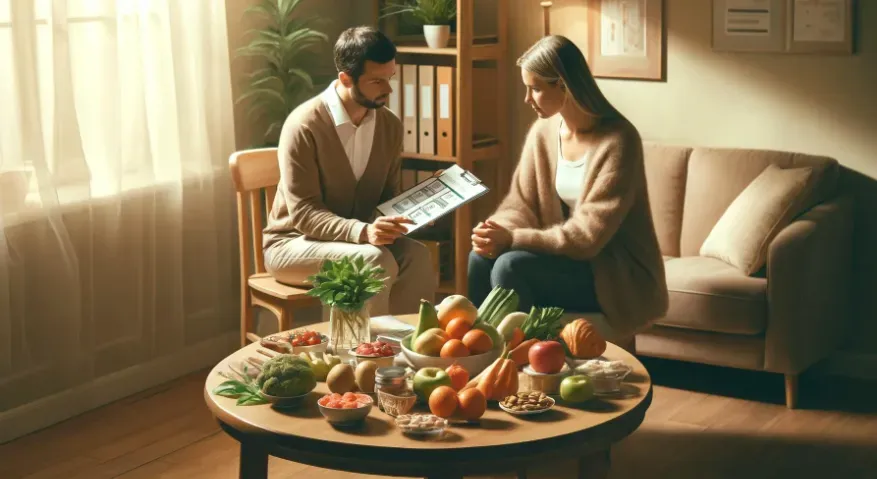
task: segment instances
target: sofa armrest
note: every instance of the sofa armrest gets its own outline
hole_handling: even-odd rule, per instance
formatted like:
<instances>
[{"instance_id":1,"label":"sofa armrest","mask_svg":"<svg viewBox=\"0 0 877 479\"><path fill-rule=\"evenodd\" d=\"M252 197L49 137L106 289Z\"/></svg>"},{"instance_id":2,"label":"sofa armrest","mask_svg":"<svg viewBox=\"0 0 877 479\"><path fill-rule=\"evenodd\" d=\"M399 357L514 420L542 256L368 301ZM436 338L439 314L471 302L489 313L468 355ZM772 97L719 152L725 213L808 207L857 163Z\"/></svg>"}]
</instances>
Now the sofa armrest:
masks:
<instances>
[{"instance_id":1,"label":"sofa armrest","mask_svg":"<svg viewBox=\"0 0 877 479\"><path fill-rule=\"evenodd\" d=\"M838 347L844 336L850 315L850 289L852 269L852 243L853 203L851 197L838 197L813 207L779 232L770 245L767 258L768 300L769 315L766 333L765 370L787 374L797 374L825 357Z\"/></svg>"}]
</instances>

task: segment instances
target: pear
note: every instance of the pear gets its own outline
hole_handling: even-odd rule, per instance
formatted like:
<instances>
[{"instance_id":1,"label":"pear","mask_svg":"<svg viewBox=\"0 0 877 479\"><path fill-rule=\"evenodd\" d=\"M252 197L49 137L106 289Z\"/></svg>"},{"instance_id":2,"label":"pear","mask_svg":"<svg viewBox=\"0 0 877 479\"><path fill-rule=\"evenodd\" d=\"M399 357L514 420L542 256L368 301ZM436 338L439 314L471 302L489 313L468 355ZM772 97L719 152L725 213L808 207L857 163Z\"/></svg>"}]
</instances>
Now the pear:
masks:
<instances>
[{"instance_id":1,"label":"pear","mask_svg":"<svg viewBox=\"0 0 877 479\"><path fill-rule=\"evenodd\" d=\"M420 304L418 324L411 338L410 344L413 346L419 337L425 332L434 328L440 328L440 326L435 307L428 300L421 299Z\"/></svg>"}]
</instances>

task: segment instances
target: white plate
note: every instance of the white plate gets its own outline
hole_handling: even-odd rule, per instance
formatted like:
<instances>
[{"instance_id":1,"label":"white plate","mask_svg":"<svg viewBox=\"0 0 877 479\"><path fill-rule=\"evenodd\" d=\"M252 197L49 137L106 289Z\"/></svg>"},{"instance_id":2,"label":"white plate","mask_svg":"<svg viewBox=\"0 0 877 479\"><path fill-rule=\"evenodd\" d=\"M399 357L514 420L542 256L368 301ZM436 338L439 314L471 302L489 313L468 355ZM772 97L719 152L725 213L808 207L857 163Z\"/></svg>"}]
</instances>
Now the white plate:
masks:
<instances>
[{"instance_id":1,"label":"white plate","mask_svg":"<svg viewBox=\"0 0 877 479\"><path fill-rule=\"evenodd\" d=\"M550 405L546 408L537 410L525 411L514 411L507 408L503 406L502 402L498 402L499 407L506 412L513 415L531 415L540 414L548 411L552 409L556 402L552 397L548 396L547 397L550 401Z\"/></svg>"}]
</instances>

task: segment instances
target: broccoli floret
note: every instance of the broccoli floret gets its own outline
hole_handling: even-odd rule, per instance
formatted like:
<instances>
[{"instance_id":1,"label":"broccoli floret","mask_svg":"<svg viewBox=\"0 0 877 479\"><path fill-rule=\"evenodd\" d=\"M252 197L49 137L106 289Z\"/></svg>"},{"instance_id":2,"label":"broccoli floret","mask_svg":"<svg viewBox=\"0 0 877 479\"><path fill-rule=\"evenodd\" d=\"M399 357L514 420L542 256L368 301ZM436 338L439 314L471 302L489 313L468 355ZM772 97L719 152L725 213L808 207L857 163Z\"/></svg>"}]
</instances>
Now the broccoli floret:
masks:
<instances>
[{"instance_id":1,"label":"broccoli floret","mask_svg":"<svg viewBox=\"0 0 877 479\"><path fill-rule=\"evenodd\" d=\"M281 354L265 362L259 375L255 381L262 391L268 395L285 397L296 396L309 392L316 387L316 379L314 373L309 364L301 358L287 354Z\"/></svg>"}]
</instances>

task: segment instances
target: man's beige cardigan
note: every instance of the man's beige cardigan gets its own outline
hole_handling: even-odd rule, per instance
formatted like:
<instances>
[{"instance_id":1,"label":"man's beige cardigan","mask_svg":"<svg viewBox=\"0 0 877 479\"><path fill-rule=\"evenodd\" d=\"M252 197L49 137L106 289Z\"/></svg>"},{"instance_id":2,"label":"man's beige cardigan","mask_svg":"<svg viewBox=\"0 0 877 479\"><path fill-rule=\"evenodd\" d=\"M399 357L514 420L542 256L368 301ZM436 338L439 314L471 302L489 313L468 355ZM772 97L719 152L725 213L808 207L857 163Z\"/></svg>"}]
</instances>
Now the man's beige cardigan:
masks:
<instances>
[{"instance_id":1,"label":"man's beige cardigan","mask_svg":"<svg viewBox=\"0 0 877 479\"><path fill-rule=\"evenodd\" d=\"M574 259L590 261L594 272L597 299L610 326L620 335L633 333L665 314L668 307L668 298L663 261L651 215L644 168L642 141L635 127L624 120L607 120L594 131L582 199L566 220L564 216L560 199L555 189L555 175L559 145L558 136L561 119L558 115L549 119L537 120L530 129L509 192L490 219L512 231L512 249L564 255Z\"/></svg>"},{"instance_id":2,"label":"man's beige cardigan","mask_svg":"<svg viewBox=\"0 0 877 479\"><path fill-rule=\"evenodd\" d=\"M374 141L366 168L361 178L357 181L330 114L319 95L297 107L285 121L280 137L278 148L280 176L276 197L263 233L264 249L283 238L295 238L303 235L313 240L346 242L361 244L361 230L376 217L376 206L400 194L401 175L402 123L388 108L376 108Z\"/></svg>"}]
</instances>

